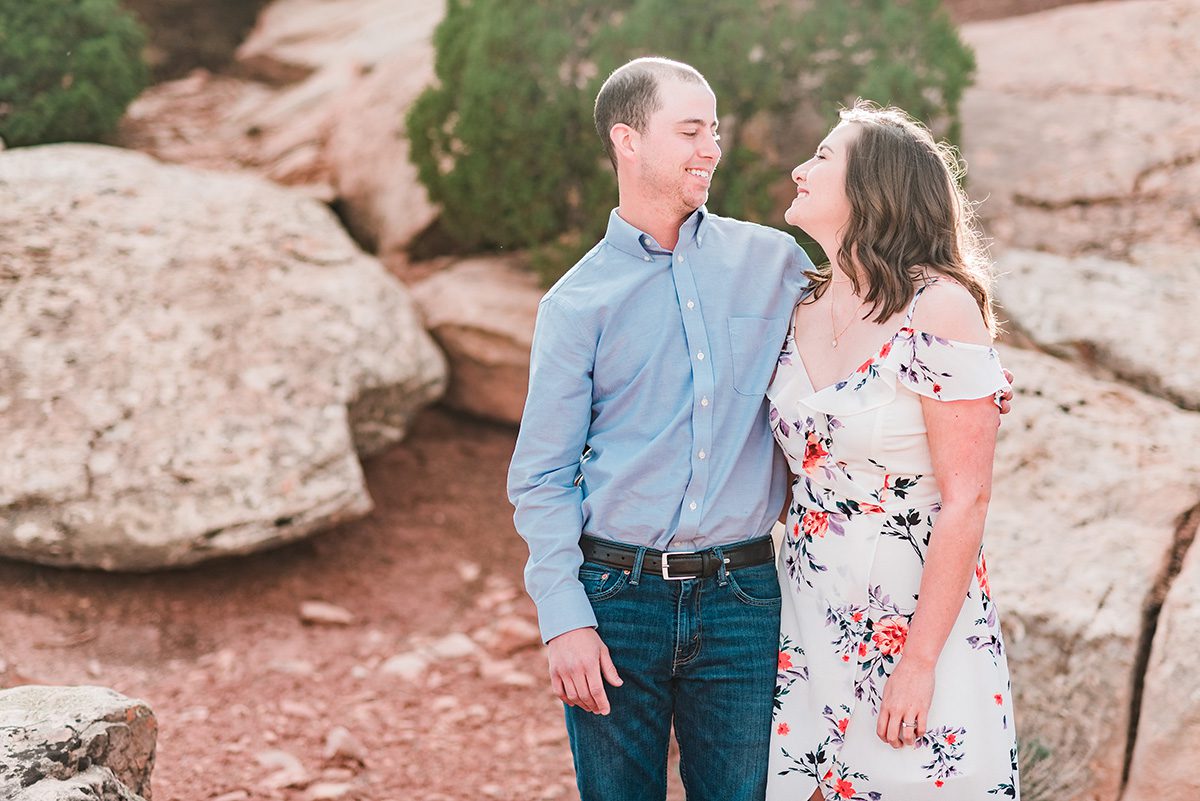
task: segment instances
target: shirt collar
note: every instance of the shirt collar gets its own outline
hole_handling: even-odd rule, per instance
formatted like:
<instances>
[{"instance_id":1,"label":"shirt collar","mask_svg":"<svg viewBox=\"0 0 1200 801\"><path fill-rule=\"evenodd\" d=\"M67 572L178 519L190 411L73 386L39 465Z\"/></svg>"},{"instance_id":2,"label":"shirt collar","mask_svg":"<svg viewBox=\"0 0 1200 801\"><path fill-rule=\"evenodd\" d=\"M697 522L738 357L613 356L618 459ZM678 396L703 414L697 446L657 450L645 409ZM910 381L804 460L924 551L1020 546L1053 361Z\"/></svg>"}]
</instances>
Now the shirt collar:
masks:
<instances>
[{"instance_id":1,"label":"shirt collar","mask_svg":"<svg viewBox=\"0 0 1200 801\"><path fill-rule=\"evenodd\" d=\"M610 212L609 223L604 237L606 242L622 252L641 260L648 256L669 254L652 237L624 220L618 213L616 208ZM698 245L702 243L704 229L708 215L706 207L701 206L686 218L681 226L677 250L690 244L694 240Z\"/></svg>"}]
</instances>

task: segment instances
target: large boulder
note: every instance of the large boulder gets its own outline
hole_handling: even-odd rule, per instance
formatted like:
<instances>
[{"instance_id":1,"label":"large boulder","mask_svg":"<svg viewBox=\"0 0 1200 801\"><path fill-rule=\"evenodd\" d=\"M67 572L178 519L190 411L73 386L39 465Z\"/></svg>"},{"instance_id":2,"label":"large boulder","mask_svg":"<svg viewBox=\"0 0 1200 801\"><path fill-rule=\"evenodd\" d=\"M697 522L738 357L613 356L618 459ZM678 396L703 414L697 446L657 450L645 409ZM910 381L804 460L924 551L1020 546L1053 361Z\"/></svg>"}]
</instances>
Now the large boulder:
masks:
<instances>
[{"instance_id":1,"label":"large boulder","mask_svg":"<svg viewBox=\"0 0 1200 801\"><path fill-rule=\"evenodd\" d=\"M290 87L277 88L235 77L214 75L198 69L187 77L151 87L130 105L119 127L117 141L121 146L146 152L163 161L219 170L249 172L292 187L327 203L335 199L333 179L323 151L334 121L337 98L362 78L357 66L339 62Z\"/></svg>"},{"instance_id":2,"label":"large boulder","mask_svg":"<svg viewBox=\"0 0 1200 801\"><path fill-rule=\"evenodd\" d=\"M118 142L168 161L216 169L250 171L327 202L337 201L340 215L359 242L384 257L405 249L438 215L410 162L405 120L409 106L434 79L432 33L444 15L445 1L342 0L278 0L265 8L255 29L240 51L246 77L215 76L203 71L150 88L129 107L120 127Z\"/></svg>"},{"instance_id":3,"label":"large boulder","mask_svg":"<svg viewBox=\"0 0 1200 801\"><path fill-rule=\"evenodd\" d=\"M1163 246L1137 245L1127 262L1095 256L1069 257L1023 250L1008 251L998 260L998 272L1004 277L999 286L999 299L1016 326L1045 349L1107 373L1190 409L1200 409L1200 370L1185 367L1200 364L1200 318L1195 311L1200 292L1200 250Z\"/></svg>"},{"instance_id":4,"label":"large boulder","mask_svg":"<svg viewBox=\"0 0 1200 801\"><path fill-rule=\"evenodd\" d=\"M1066 254L1089 252L1124 258L1136 243L1162 241L1195 248L1200 239L1200 97L1200 5L1188 0L1148 0L1080 4L1017 18L964 25L961 35L975 50L978 67L976 85L965 94L963 108L963 144L970 167L970 189L975 198L988 198L980 209L996 238L1007 245Z\"/></svg>"},{"instance_id":5,"label":"large boulder","mask_svg":"<svg viewBox=\"0 0 1200 801\"><path fill-rule=\"evenodd\" d=\"M433 47L428 37L386 61L349 91L332 116L333 124L323 153L333 179L341 216L355 237L384 258L405 247L438 216L434 208L410 158L405 118L408 109L427 85L433 82Z\"/></svg>"},{"instance_id":6,"label":"large boulder","mask_svg":"<svg viewBox=\"0 0 1200 801\"><path fill-rule=\"evenodd\" d=\"M151 799L150 782L155 759L157 723L151 709L142 701L129 699L107 688L86 686L62 687L26 685L0 691L0 798L16 801L139 801Z\"/></svg>"},{"instance_id":7,"label":"large boulder","mask_svg":"<svg viewBox=\"0 0 1200 801\"><path fill-rule=\"evenodd\" d=\"M1001 425L986 543L992 588L1005 627L1019 735L1031 760L1043 762L1037 792L1029 796L1063 800L1117 801L1139 677L1135 673L1146 645L1144 611L1163 567L1174 548L1178 518L1200 499L1200 416L1112 382L1095 379L1073 365L1036 352L1005 348L1001 359L1016 375L1017 395L1012 413ZM1200 683L1200 670L1193 661L1182 668L1193 688ZM1165 782L1186 780L1186 774L1158 777Z\"/></svg>"},{"instance_id":8,"label":"large boulder","mask_svg":"<svg viewBox=\"0 0 1200 801\"><path fill-rule=\"evenodd\" d=\"M300 538L364 514L371 508L358 459L400 441L414 413L441 394L445 381L444 359L423 328L404 287L351 241L327 207L258 179L162 165L145 155L95 145L55 145L0 153L0 281L5 287L0 318L0 516L0 554L47 563L121 569L150 569L261 549Z\"/></svg>"},{"instance_id":9,"label":"large boulder","mask_svg":"<svg viewBox=\"0 0 1200 801\"><path fill-rule=\"evenodd\" d=\"M1157 633L1145 675L1137 742L1124 801L1194 801L1200 797L1200 778L1195 761L1200 752L1200 681L1197 676L1196 645L1200 640L1200 548L1194 544L1200 513L1200 505L1180 524L1178 554L1186 553L1181 570L1171 583L1157 622Z\"/></svg>"},{"instance_id":10,"label":"large boulder","mask_svg":"<svg viewBox=\"0 0 1200 801\"><path fill-rule=\"evenodd\" d=\"M522 268L516 257L479 257L462 261L415 285L412 290L427 327L445 351L449 360L451 377L445 400L448 405L474 415L506 423L519 424L527 392L530 351L538 303L544 292L531 272Z\"/></svg>"}]
</instances>

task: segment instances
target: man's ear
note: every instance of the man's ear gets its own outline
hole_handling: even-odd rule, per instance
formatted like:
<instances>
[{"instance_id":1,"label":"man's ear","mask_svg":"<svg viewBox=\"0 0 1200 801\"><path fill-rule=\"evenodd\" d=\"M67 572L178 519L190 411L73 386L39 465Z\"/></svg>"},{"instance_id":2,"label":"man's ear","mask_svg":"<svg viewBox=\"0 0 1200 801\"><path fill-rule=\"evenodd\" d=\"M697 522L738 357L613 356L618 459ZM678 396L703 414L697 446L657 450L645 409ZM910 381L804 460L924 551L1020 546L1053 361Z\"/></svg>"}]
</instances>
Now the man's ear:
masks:
<instances>
[{"instance_id":1,"label":"man's ear","mask_svg":"<svg viewBox=\"0 0 1200 801\"><path fill-rule=\"evenodd\" d=\"M635 157L640 144L640 134L629 125L622 123L617 123L610 130L609 135L618 161L631 160Z\"/></svg>"}]
</instances>

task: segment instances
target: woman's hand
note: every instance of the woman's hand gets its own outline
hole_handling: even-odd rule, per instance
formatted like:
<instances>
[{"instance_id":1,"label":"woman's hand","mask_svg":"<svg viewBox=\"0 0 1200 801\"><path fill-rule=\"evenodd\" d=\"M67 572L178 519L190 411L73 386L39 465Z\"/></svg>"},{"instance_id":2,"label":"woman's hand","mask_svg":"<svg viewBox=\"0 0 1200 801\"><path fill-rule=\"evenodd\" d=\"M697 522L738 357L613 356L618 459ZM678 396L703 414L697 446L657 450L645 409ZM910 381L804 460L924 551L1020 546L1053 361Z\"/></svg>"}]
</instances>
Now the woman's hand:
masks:
<instances>
[{"instance_id":1,"label":"woman's hand","mask_svg":"<svg viewBox=\"0 0 1200 801\"><path fill-rule=\"evenodd\" d=\"M934 666L902 658L885 684L877 725L877 736L897 749L905 745L913 746L917 738L923 736L926 729L928 712L934 692ZM902 727L902 723L915 724Z\"/></svg>"}]
</instances>

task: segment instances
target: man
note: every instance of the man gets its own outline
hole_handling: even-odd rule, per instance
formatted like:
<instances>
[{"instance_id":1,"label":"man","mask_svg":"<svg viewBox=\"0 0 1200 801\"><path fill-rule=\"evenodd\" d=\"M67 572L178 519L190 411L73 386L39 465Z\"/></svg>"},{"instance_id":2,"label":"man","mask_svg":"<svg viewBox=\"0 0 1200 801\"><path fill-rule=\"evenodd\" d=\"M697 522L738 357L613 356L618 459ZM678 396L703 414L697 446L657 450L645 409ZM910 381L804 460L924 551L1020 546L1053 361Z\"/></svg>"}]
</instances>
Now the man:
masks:
<instances>
[{"instance_id":1,"label":"man","mask_svg":"<svg viewBox=\"0 0 1200 801\"><path fill-rule=\"evenodd\" d=\"M603 240L557 283L541 301L532 352L529 395L508 480L517 529L531 547L525 582L537 606L555 693L563 698L581 797L587 801L661 801L665 796L665 766L672 720L680 746L682 780L692 801L756 801L764 793L781 603L769 532L784 503L786 469L775 453L763 397L810 261L790 236L773 229L711 215L702 207L721 155L715 97L701 73L686 65L661 59L638 59L613 72L596 98L595 122L617 173L620 197Z\"/></svg>"},{"instance_id":2,"label":"man","mask_svg":"<svg viewBox=\"0 0 1200 801\"><path fill-rule=\"evenodd\" d=\"M552 689L566 703L566 718L582 801L663 801L671 722L680 745L681 775L690 801L758 801L764 796L777 660L780 596L769 533L785 502L786 468L774 446L763 399L810 261L790 236L776 230L707 213L703 206L721 155L715 97L699 71L666 59L637 59L612 73L596 98L595 122L618 177L619 199L604 238L547 293L540 305L532 351L529 394L508 479L517 530L530 546L525 583L537 606L542 637L547 642Z\"/></svg>"}]
</instances>

